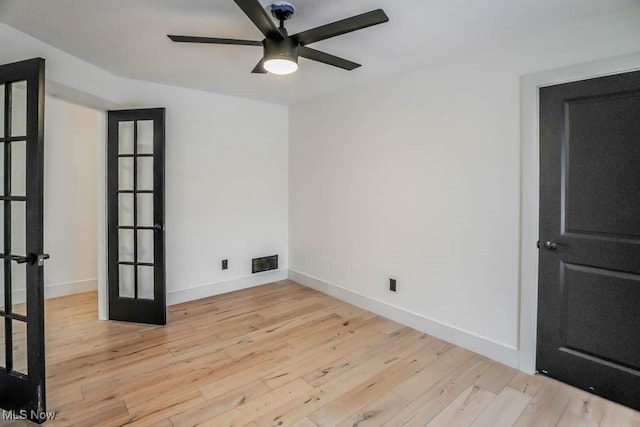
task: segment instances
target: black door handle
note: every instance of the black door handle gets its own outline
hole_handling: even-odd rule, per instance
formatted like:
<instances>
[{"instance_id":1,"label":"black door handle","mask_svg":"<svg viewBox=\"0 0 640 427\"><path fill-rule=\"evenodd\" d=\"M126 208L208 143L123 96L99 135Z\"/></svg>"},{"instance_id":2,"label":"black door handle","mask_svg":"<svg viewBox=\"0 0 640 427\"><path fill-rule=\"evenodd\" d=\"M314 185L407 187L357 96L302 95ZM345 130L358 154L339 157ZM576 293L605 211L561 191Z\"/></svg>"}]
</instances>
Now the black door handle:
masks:
<instances>
[{"instance_id":1,"label":"black door handle","mask_svg":"<svg viewBox=\"0 0 640 427\"><path fill-rule=\"evenodd\" d=\"M25 263L28 261L28 257L25 256L11 255L0 254L0 259L7 259L13 261L14 261L19 264Z\"/></svg>"},{"instance_id":2,"label":"black door handle","mask_svg":"<svg viewBox=\"0 0 640 427\"><path fill-rule=\"evenodd\" d=\"M44 266L44 260L51 258L49 254L29 254L26 256L10 255L0 254L0 259L7 259L16 262L17 264L21 264L28 263L33 265Z\"/></svg>"},{"instance_id":3,"label":"black door handle","mask_svg":"<svg viewBox=\"0 0 640 427\"><path fill-rule=\"evenodd\" d=\"M44 264L44 260L49 259L51 255L47 254L29 254L25 257L19 257L19 259L15 259L15 261L19 264L28 263L31 265L43 266Z\"/></svg>"}]
</instances>

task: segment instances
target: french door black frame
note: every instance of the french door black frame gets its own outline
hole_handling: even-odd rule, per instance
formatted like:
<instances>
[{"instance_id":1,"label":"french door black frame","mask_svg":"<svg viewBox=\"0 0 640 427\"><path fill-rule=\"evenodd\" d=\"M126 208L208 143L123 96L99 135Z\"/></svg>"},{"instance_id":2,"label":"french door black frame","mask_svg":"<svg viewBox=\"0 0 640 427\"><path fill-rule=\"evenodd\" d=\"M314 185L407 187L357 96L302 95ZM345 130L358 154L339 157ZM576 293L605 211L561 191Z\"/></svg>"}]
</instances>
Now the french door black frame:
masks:
<instances>
[{"instance_id":1,"label":"french door black frame","mask_svg":"<svg viewBox=\"0 0 640 427\"><path fill-rule=\"evenodd\" d=\"M4 121L4 132L0 137L4 158L4 184L0 198L4 209L4 244L2 256L4 267L4 310L0 310L0 315L3 319L4 337L5 366L0 367L0 406L4 409L14 411L26 411L25 415L34 422L42 422L46 419L44 307L44 279L43 264L48 255L43 255L43 194L44 138L45 70L45 60L40 57L26 61L0 66L0 84L4 85L4 115L0 119ZM13 135L12 129L13 115L18 113L13 110L13 83L26 82L26 131L24 135ZM25 204L25 254L16 254L12 245L12 205ZM12 263L26 264L25 280L26 314L18 314L12 291ZM27 373L17 372L14 357L13 327L20 323L26 323L26 339ZM26 168L25 196L12 194L12 168ZM25 144L25 164L12 164L12 145Z\"/></svg>"},{"instance_id":2,"label":"french door black frame","mask_svg":"<svg viewBox=\"0 0 640 427\"><path fill-rule=\"evenodd\" d=\"M165 108L154 108L152 109L118 110L108 112L108 152L107 169L108 191L108 271L109 293L109 319L162 325L166 324L165 261L164 215L165 135ZM138 148L138 121L153 121L153 153L139 153ZM139 194L153 194L153 225L138 226L138 198ZM154 257L153 262L140 262L138 256L138 233L153 231ZM153 157L153 190L138 188L138 163L140 159ZM139 267L153 267L153 281L154 299L141 298L138 293L139 278L138 273ZM132 266L134 273L134 295L130 297L122 297L120 291L120 266ZM131 159L133 166L133 189L123 189L119 187L119 161L124 158ZM119 127L121 122L133 122L133 152L124 154L120 152L120 132ZM119 218L120 200L121 194L131 194L133 202L133 224L122 225ZM133 234L133 259L128 261L121 260L119 234L121 230L131 230Z\"/></svg>"}]
</instances>

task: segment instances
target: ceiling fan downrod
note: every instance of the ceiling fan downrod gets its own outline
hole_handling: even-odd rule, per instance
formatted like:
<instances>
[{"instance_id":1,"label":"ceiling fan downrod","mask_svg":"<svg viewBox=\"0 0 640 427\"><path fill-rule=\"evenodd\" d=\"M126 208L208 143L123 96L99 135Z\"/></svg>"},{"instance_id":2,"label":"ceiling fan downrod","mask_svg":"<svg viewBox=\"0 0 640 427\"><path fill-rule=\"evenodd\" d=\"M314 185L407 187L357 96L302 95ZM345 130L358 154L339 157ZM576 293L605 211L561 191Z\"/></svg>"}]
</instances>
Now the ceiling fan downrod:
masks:
<instances>
[{"instance_id":1,"label":"ceiling fan downrod","mask_svg":"<svg viewBox=\"0 0 640 427\"><path fill-rule=\"evenodd\" d=\"M282 1L273 3L270 7L270 10L272 15L275 19L279 21L279 28L284 30L284 21L289 20L295 13L295 8L292 4Z\"/></svg>"}]
</instances>

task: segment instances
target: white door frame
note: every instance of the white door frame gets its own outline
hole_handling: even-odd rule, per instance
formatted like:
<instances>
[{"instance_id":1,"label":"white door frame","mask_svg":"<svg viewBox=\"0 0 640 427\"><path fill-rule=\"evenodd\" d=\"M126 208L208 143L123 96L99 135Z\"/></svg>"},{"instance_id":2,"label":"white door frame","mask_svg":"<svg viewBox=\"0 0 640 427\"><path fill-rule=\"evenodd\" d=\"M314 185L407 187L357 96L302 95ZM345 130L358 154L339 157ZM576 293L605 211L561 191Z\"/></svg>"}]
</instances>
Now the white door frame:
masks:
<instances>
[{"instance_id":1,"label":"white door frame","mask_svg":"<svg viewBox=\"0 0 640 427\"><path fill-rule=\"evenodd\" d=\"M98 124L99 130L97 156L97 201L98 205L97 210L98 215L97 222L97 230L98 234L97 238L98 248L97 252L98 260L97 266L98 268L98 320L108 320L108 290L107 269L108 261L107 238L108 234L107 223L107 169L106 165L107 159L107 110L101 110L99 116Z\"/></svg>"},{"instance_id":2,"label":"white door frame","mask_svg":"<svg viewBox=\"0 0 640 427\"><path fill-rule=\"evenodd\" d=\"M538 239L539 211L539 88L547 86L632 71L640 70L640 52L523 76L520 80L521 96L521 202L520 299L519 370L529 373L535 373L538 274L538 250L535 245Z\"/></svg>"}]
</instances>

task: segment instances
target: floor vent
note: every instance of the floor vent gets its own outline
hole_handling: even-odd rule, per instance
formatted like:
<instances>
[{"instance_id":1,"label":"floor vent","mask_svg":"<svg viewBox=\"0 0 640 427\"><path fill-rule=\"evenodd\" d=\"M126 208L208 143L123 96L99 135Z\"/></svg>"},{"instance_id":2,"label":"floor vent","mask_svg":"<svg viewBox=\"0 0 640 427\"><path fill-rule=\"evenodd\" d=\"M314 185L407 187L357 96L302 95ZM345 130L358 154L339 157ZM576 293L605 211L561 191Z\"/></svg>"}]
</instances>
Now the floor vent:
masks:
<instances>
[{"instance_id":1,"label":"floor vent","mask_svg":"<svg viewBox=\"0 0 640 427\"><path fill-rule=\"evenodd\" d=\"M259 258L252 259L252 273L257 273L265 271L278 269L278 255L271 256Z\"/></svg>"}]
</instances>

